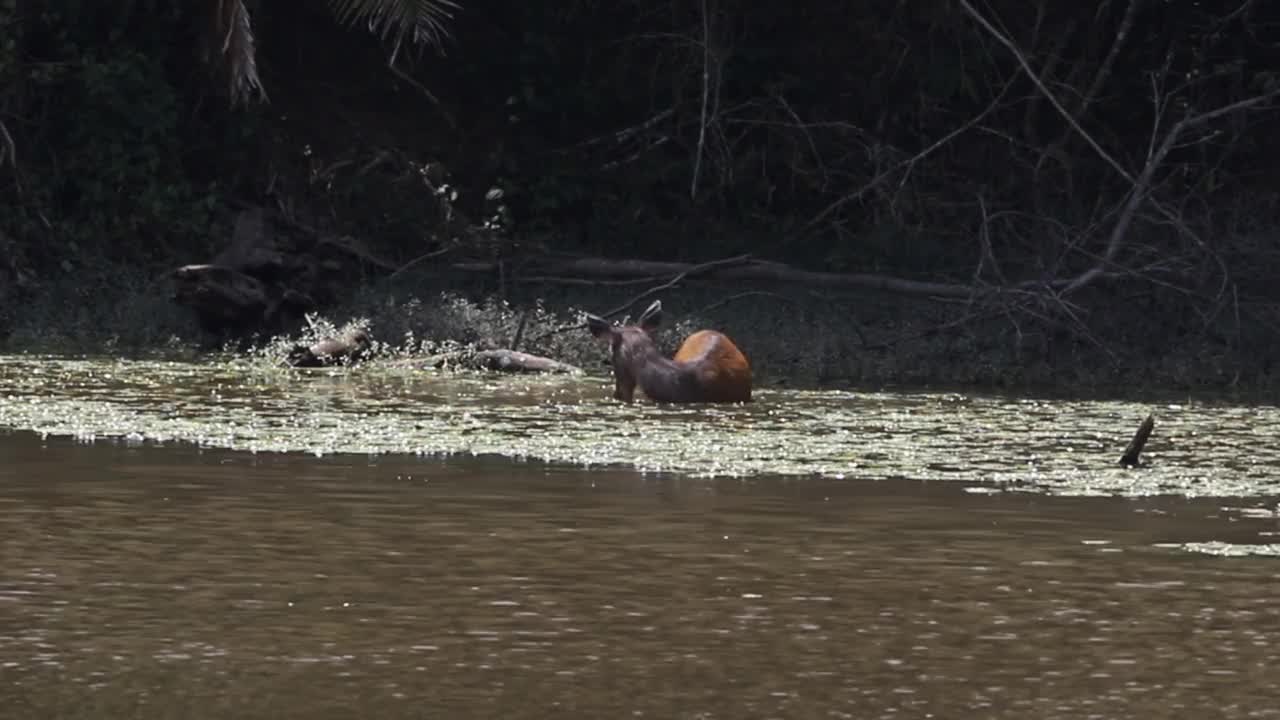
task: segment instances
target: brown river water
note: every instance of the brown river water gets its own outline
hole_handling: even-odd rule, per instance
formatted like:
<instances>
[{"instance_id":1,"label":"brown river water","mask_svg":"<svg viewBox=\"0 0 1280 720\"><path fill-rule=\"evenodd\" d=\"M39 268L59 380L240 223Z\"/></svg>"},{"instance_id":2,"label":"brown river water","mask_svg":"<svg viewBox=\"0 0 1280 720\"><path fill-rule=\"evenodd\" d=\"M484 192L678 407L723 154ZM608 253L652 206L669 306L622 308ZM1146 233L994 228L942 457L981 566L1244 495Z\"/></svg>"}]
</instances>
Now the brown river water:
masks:
<instances>
[{"instance_id":1,"label":"brown river water","mask_svg":"<svg viewBox=\"0 0 1280 720\"><path fill-rule=\"evenodd\" d=\"M608 378L497 378L367 370L301 374L233 364L206 365L10 357L0 365L0 718L1280 718L1280 461L1275 444L1280 415L1274 407L1188 399L1155 403L1061 400L938 393L764 391L752 406L735 408L620 407L609 400ZM1158 416L1145 469L1118 469L1115 459L1146 411Z\"/></svg>"}]
</instances>

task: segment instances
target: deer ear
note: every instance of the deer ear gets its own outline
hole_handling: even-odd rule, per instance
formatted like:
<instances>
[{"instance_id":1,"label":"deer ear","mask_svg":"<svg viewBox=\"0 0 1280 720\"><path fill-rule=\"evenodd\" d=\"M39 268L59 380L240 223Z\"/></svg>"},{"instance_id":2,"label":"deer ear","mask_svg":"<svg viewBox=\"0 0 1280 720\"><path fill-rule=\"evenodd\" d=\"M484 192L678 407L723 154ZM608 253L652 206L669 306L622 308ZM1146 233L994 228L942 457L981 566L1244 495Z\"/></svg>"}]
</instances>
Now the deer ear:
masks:
<instances>
[{"instance_id":1,"label":"deer ear","mask_svg":"<svg viewBox=\"0 0 1280 720\"><path fill-rule=\"evenodd\" d=\"M662 318L662 306L660 300L655 300L641 315L637 323L643 330L649 332L655 329L661 324Z\"/></svg>"},{"instance_id":2,"label":"deer ear","mask_svg":"<svg viewBox=\"0 0 1280 720\"><path fill-rule=\"evenodd\" d=\"M598 316L588 313L586 317L587 330L597 339L608 339L611 335L613 329L609 322Z\"/></svg>"}]
</instances>

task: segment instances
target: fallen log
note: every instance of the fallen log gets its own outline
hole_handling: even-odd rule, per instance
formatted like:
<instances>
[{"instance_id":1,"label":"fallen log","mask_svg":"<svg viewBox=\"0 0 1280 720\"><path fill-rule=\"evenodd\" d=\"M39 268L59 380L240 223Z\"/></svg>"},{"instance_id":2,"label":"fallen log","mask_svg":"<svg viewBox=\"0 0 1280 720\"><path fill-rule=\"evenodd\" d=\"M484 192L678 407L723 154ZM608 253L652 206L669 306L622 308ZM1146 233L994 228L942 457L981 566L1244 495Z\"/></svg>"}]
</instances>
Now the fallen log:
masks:
<instances>
[{"instance_id":1,"label":"fallen log","mask_svg":"<svg viewBox=\"0 0 1280 720\"><path fill-rule=\"evenodd\" d=\"M508 349L482 351L475 354L473 361L479 368L495 371L517 373L553 373L573 374L582 373L581 369L575 366L548 358Z\"/></svg>"},{"instance_id":2,"label":"fallen log","mask_svg":"<svg viewBox=\"0 0 1280 720\"><path fill-rule=\"evenodd\" d=\"M731 282L747 282L798 285L830 290L865 290L944 299L990 299L1005 293L1038 293L1068 286L1074 278L1039 279L1013 283L1003 287L960 282L937 282L866 273L845 273L805 270L782 263L740 256L695 264L678 262L586 257L531 258L521 265L520 274L506 279L526 283L610 286L666 282L654 289L665 289L685 280L700 278ZM499 276L504 272L499 263L475 260L455 262L448 266L455 271ZM1094 278L1120 278L1123 273L1104 272Z\"/></svg>"},{"instance_id":3,"label":"fallen log","mask_svg":"<svg viewBox=\"0 0 1280 720\"><path fill-rule=\"evenodd\" d=\"M1154 416L1150 413L1136 431L1120 461L1121 466L1133 467L1141 465L1140 455L1154 428Z\"/></svg>"},{"instance_id":4,"label":"fallen log","mask_svg":"<svg viewBox=\"0 0 1280 720\"><path fill-rule=\"evenodd\" d=\"M556 282L561 279L578 283L585 279L593 279L605 284L622 279L650 278L656 281L668 276L701 277L729 281L777 282L827 288L864 289L918 295L969 298L976 290L971 285L912 280L864 273L838 273L804 270L776 262L746 259L699 264L631 259L577 258L537 260L524 268L524 280L530 282ZM489 262L458 262L451 265L454 270L476 273L498 273L498 264Z\"/></svg>"},{"instance_id":5,"label":"fallen log","mask_svg":"<svg viewBox=\"0 0 1280 720\"><path fill-rule=\"evenodd\" d=\"M579 374L583 371L576 366L540 356L508 349L496 349L476 352L460 351L404 360L396 363L419 367L437 369L445 367L511 373Z\"/></svg>"}]
</instances>

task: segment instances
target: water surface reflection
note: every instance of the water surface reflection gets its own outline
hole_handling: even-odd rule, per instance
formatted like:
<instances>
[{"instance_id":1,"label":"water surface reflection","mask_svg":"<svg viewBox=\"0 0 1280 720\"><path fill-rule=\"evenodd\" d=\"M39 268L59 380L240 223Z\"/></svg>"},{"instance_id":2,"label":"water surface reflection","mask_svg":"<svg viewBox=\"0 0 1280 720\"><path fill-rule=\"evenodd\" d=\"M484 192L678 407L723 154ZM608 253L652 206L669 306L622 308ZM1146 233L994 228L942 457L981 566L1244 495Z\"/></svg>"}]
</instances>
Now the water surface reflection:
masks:
<instances>
[{"instance_id":1,"label":"water surface reflection","mask_svg":"<svg viewBox=\"0 0 1280 720\"><path fill-rule=\"evenodd\" d=\"M1258 543L1279 529L1273 517L1212 500L1057 498L1033 494L972 494L956 484L775 478L705 480L478 458L445 462L398 457L259 455L193 448L87 444L18 433L0 436L0 702L9 717L253 718L548 717L991 717L1276 717L1280 712L1274 669L1280 661L1280 567L1269 557L1223 557L1182 551L1182 542Z\"/></svg>"}]
</instances>

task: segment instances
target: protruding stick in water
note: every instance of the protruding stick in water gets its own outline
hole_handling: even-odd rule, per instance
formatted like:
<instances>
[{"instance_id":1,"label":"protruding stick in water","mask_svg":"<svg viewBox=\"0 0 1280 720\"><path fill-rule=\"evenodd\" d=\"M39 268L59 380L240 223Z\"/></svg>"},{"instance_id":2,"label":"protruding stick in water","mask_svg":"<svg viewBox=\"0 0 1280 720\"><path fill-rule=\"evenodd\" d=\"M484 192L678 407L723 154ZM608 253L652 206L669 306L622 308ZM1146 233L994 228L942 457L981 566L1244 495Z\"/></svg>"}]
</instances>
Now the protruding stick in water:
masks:
<instances>
[{"instance_id":1,"label":"protruding stick in water","mask_svg":"<svg viewBox=\"0 0 1280 720\"><path fill-rule=\"evenodd\" d=\"M1139 457L1154 428L1154 414L1149 414L1137 430L1120 461L1121 465L1132 467L1141 465Z\"/></svg>"}]
</instances>

